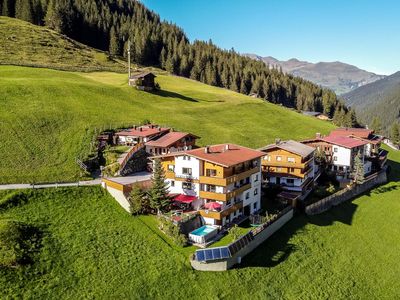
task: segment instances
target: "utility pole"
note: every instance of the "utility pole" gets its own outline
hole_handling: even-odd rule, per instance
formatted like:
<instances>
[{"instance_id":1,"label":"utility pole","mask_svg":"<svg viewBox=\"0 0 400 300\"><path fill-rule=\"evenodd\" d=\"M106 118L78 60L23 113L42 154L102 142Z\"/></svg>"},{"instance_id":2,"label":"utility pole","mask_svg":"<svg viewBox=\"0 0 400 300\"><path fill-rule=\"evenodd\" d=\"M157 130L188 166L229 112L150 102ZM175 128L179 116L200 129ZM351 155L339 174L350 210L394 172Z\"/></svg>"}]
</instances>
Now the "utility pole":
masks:
<instances>
[{"instance_id":1,"label":"utility pole","mask_svg":"<svg viewBox=\"0 0 400 300\"><path fill-rule=\"evenodd\" d=\"M129 79L131 78L131 56L130 58L131 54L131 43L129 39L128 41L128 51L127 49L128 53L128 77L129 75L128 80L129 83Z\"/></svg>"}]
</instances>

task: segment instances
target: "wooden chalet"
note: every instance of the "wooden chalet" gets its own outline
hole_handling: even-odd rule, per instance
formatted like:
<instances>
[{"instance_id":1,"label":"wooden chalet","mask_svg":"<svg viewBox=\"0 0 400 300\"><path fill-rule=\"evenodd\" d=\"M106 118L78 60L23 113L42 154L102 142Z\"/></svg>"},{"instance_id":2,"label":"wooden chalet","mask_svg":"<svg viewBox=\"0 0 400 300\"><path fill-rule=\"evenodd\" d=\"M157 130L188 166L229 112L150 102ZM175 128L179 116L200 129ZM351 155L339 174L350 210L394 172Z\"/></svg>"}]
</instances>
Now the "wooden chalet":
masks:
<instances>
[{"instance_id":1,"label":"wooden chalet","mask_svg":"<svg viewBox=\"0 0 400 300\"><path fill-rule=\"evenodd\" d=\"M137 74L130 77L129 81L129 85L135 87L140 90L151 91L155 89L155 81L156 75L150 72L142 72L144 73Z\"/></svg>"}]
</instances>

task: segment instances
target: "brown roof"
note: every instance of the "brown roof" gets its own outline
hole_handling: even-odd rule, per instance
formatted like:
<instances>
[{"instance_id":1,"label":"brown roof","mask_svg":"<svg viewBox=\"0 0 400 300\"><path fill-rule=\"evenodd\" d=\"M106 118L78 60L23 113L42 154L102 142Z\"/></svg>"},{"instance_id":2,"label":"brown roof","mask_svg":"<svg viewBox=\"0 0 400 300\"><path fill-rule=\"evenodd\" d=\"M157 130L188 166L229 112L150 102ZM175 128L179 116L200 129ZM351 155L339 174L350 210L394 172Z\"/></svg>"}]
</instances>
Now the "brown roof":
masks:
<instances>
[{"instance_id":1,"label":"brown roof","mask_svg":"<svg viewBox=\"0 0 400 300\"><path fill-rule=\"evenodd\" d=\"M137 79L146 77L150 75L154 77L158 77L151 72L147 71L148 72L144 72L137 74L131 76L130 79Z\"/></svg>"},{"instance_id":2,"label":"brown roof","mask_svg":"<svg viewBox=\"0 0 400 300\"><path fill-rule=\"evenodd\" d=\"M345 136L328 136L322 139L322 140L335 145L341 146L347 148L353 148L368 144L368 142L358 138L349 137Z\"/></svg>"},{"instance_id":3,"label":"brown roof","mask_svg":"<svg viewBox=\"0 0 400 300\"><path fill-rule=\"evenodd\" d=\"M156 140L153 140L146 143L147 146L152 146L164 148L168 147L182 139L188 136L192 136L194 138L198 138L198 137L192 134L184 132L170 132Z\"/></svg>"},{"instance_id":4,"label":"brown roof","mask_svg":"<svg viewBox=\"0 0 400 300\"><path fill-rule=\"evenodd\" d=\"M143 125L145 126L136 127L121 131L116 133L117 136L130 136L147 137L161 133L169 132L171 128L163 128L156 125Z\"/></svg>"},{"instance_id":5,"label":"brown roof","mask_svg":"<svg viewBox=\"0 0 400 300\"><path fill-rule=\"evenodd\" d=\"M263 152L245 147L233 144L221 144L185 151L176 152L160 156L156 156L153 158L161 157L178 156L183 155L187 155L219 165L225 167L229 167L251 160L262 157L266 154Z\"/></svg>"},{"instance_id":6,"label":"brown roof","mask_svg":"<svg viewBox=\"0 0 400 300\"><path fill-rule=\"evenodd\" d=\"M297 154L303 157L307 157L315 151L315 148L312 147L293 140L289 140L287 141L283 141L278 143L272 144L269 145L259 149L259 150L264 151L273 149L278 148L285 150L289 152Z\"/></svg>"},{"instance_id":7,"label":"brown roof","mask_svg":"<svg viewBox=\"0 0 400 300\"><path fill-rule=\"evenodd\" d=\"M368 139L370 135L374 133L374 130L362 128L339 128L332 130L329 136L348 136L353 135L357 137L362 138Z\"/></svg>"}]
</instances>

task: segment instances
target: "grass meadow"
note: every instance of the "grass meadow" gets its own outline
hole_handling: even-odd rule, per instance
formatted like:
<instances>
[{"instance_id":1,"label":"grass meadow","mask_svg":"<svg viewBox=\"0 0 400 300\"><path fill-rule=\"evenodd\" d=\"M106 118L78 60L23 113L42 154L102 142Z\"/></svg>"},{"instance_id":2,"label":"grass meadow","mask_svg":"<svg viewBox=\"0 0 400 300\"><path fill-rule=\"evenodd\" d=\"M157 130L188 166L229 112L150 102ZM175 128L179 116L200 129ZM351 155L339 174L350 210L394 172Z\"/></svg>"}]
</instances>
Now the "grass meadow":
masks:
<instances>
[{"instance_id":1,"label":"grass meadow","mask_svg":"<svg viewBox=\"0 0 400 300\"><path fill-rule=\"evenodd\" d=\"M75 161L76 157L88 150L94 131L106 128L131 125L149 119L153 122L174 127L178 130L189 131L201 137L199 145L229 142L236 143L251 147L258 147L274 141L275 138L289 139L299 139L314 136L316 132L325 133L334 127L328 122L320 121L285 108L227 90L209 86L201 83L175 76L160 75L156 78L163 90L156 93L142 92L128 86L126 75L108 72L80 73L36 68L9 66L0 66L0 97L1 101L0 118L0 183L20 183L75 180L81 175Z\"/></svg>"},{"instance_id":2,"label":"grass meadow","mask_svg":"<svg viewBox=\"0 0 400 300\"><path fill-rule=\"evenodd\" d=\"M158 230L153 217L131 217L108 195L99 187L76 188L27 191L28 202L16 204L0 211L0 218L18 220L35 226L44 232L40 251L34 256L34 264L17 268L0 268L0 298L51 299L81 299L85 298L108 299L112 298L147 299L298 299L396 299L400 297L399 277L400 227L400 153L390 151L392 170L389 183L318 216L309 217L298 215L255 251L246 257L239 268L220 273L206 273L192 270L187 259L193 248L177 248ZM8 192L1 192L0 197L5 197Z\"/></svg>"}]
</instances>

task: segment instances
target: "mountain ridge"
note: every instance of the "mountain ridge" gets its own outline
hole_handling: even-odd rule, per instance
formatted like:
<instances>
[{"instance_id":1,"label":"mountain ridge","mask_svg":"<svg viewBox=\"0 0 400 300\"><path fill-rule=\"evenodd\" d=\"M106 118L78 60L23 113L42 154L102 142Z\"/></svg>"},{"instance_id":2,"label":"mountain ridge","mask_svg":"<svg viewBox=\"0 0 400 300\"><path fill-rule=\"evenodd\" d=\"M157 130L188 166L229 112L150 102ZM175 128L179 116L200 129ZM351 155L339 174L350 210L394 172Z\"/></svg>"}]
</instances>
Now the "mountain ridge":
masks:
<instances>
[{"instance_id":1,"label":"mountain ridge","mask_svg":"<svg viewBox=\"0 0 400 300\"><path fill-rule=\"evenodd\" d=\"M371 124L375 117L379 118L382 124L383 130L387 130L392 123L400 120L400 71L382 79L363 86L343 95L345 102L356 110L357 114L365 124Z\"/></svg>"},{"instance_id":2,"label":"mountain ridge","mask_svg":"<svg viewBox=\"0 0 400 300\"><path fill-rule=\"evenodd\" d=\"M292 58L285 61L281 61L271 56L264 57L254 54L245 53L244 55L263 62L271 67L282 68L282 71L304 79L308 80L325 88L329 88L339 95L347 93L366 84L385 78L387 76L377 74L364 70L352 65L338 61L328 62L322 62L312 63L307 61L303 61L296 58Z\"/></svg>"}]
</instances>

